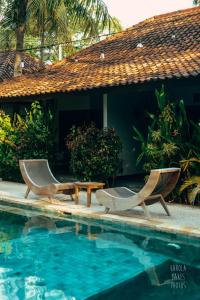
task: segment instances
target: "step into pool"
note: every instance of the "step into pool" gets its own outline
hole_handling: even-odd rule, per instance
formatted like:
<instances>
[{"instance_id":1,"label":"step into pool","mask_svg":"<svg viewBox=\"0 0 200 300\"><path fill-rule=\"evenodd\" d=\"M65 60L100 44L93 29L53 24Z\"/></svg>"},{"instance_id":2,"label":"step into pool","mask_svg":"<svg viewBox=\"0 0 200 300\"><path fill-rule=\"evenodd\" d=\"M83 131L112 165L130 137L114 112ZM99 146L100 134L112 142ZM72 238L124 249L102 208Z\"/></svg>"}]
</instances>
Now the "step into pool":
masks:
<instances>
[{"instance_id":1,"label":"step into pool","mask_svg":"<svg viewBox=\"0 0 200 300\"><path fill-rule=\"evenodd\" d=\"M122 232L104 224L97 224L79 220L69 219L61 220L35 214L19 215L3 211L0 214L0 300L20 300L27 299L32 300L45 299L54 300L113 299L117 300L126 299L163 299L169 299L169 295L174 293L176 299L200 299L200 244L197 240L193 243L179 242L146 234L131 234L127 232Z\"/></svg>"}]
</instances>

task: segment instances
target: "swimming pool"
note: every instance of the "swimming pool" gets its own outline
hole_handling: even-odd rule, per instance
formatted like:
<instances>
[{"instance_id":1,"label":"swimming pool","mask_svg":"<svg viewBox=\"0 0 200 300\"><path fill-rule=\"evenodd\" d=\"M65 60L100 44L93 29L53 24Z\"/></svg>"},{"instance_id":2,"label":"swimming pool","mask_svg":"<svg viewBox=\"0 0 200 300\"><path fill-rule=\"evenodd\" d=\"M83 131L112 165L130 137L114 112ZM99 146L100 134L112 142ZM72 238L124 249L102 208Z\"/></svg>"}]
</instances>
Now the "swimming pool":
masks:
<instances>
[{"instance_id":1,"label":"swimming pool","mask_svg":"<svg viewBox=\"0 0 200 300\"><path fill-rule=\"evenodd\" d=\"M1 211L0 216L0 300L21 300L25 299L34 300L42 299L70 300L95 299L102 300L107 299L111 300L132 299L142 300L149 299L185 299L200 299L200 244L198 240L192 241L175 237L173 241L170 236L157 235L153 232L143 232L139 229L133 233L128 230L123 230L98 222L99 224L81 219L77 220L68 219L64 220L50 218L35 214L27 216L22 216Z\"/></svg>"}]
</instances>

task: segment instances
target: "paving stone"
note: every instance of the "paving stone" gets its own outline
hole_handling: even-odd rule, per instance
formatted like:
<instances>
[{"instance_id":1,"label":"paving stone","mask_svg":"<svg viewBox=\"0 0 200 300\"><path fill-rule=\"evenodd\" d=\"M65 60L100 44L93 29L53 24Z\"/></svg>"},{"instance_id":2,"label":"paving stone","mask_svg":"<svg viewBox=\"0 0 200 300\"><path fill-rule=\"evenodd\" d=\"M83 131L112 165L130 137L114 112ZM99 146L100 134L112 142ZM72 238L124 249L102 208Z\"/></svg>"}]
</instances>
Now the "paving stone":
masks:
<instances>
[{"instance_id":1,"label":"paving stone","mask_svg":"<svg viewBox=\"0 0 200 300\"><path fill-rule=\"evenodd\" d=\"M141 207L137 207L131 210L115 212L108 214L104 214L104 207L98 204L95 197L95 193L92 193L92 204L90 208L86 208L86 194L84 191L80 193L80 205L76 205L67 195L58 195L53 199L53 203L49 202L48 198L41 198L31 193L30 194L28 199L24 199L24 194L26 190L25 184L1 181L0 184L0 205L9 205L8 210L12 212L15 212L16 207L21 210L26 209L33 210L34 213L40 212L48 214L51 213L63 216L63 213L71 214L75 216L90 218L98 220L112 221L113 223L134 225L134 226L153 229L158 231L172 233L180 233L186 235L200 238L200 219L199 217L200 209L196 207L174 204L168 204L171 215L169 218L165 213L160 203L149 206L149 208L152 218L151 220L147 220L144 215Z\"/></svg>"}]
</instances>

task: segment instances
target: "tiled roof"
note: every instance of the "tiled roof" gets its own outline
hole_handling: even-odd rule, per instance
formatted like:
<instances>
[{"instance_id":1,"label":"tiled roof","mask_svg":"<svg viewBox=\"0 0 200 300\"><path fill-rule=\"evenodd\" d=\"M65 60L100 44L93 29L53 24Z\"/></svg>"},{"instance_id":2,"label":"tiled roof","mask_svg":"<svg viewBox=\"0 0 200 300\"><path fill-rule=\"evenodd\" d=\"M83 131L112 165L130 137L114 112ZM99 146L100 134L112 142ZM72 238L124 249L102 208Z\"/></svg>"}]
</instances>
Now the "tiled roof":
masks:
<instances>
[{"instance_id":1,"label":"tiled roof","mask_svg":"<svg viewBox=\"0 0 200 300\"><path fill-rule=\"evenodd\" d=\"M16 52L14 51L12 52L0 52L0 82L5 80L9 80L13 78L14 74L14 68ZM36 59L29 55L25 54L22 53L22 60L24 63L24 68L22 69L22 73L25 74L31 73L38 72L44 69L44 64L38 59Z\"/></svg>"},{"instance_id":2,"label":"tiled roof","mask_svg":"<svg viewBox=\"0 0 200 300\"><path fill-rule=\"evenodd\" d=\"M77 54L54 65L41 74L24 76L0 84L0 97L7 97L26 96L60 92L66 92L84 90L96 88L130 84L135 84L148 81L172 78L182 78L200 75L200 6L175 12L154 17L146 20L120 33L114 35L77 53ZM104 59L99 58L101 53L104 53Z\"/></svg>"}]
</instances>

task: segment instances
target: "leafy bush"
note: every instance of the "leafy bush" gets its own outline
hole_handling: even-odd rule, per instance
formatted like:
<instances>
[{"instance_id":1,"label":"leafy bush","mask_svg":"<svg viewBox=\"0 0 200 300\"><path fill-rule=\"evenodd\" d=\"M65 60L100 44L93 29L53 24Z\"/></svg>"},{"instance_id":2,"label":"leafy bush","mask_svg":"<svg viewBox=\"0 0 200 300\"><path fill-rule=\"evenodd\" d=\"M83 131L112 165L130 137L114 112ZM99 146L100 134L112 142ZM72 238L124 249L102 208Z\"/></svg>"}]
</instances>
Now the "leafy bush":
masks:
<instances>
[{"instance_id":1,"label":"leafy bush","mask_svg":"<svg viewBox=\"0 0 200 300\"><path fill-rule=\"evenodd\" d=\"M4 111L0 111L0 176L5 180L18 180L21 178L19 170L19 159L49 158L52 148L53 144L52 133L50 123L52 119L52 115L50 111L46 113L44 109L39 102L33 102L30 111L26 111L26 116L23 118L16 114L13 121L9 115L6 115Z\"/></svg>"},{"instance_id":2,"label":"leafy bush","mask_svg":"<svg viewBox=\"0 0 200 300\"><path fill-rule=\"evenodd\" d=\"M183 100L175 103L168 100L163 87L160 92L156 90L156 97L158 106L158 110L156 114L147 113L150 118L150 124L146 131L148 135L143 136L139 130L133 126L134 134L133 138L141 144L141 152L137 160L138 163L142 161L144 162L143 167L145 171L149 171L154 168L160 168L173 165L180 166L180 161L193 157L198 157L200 150L199 146L200 144L200 126L188 120L188 119Z\"/></svg>"},{"instance_id":3,"label":"leafy bush","mask_svg":"<svg viewBox=\"0 0 200 300\"><path fill-rule=\"evenodd\" d=\"M111 178L115 177L121 166L121 162L119 157L122 147L121 141L112 128L104 129L97 129L93 123L89 126L77 127L72 127L70 134L67 137L67 142L66 144L70 152L71 156L70 165L73 173L81 179L84 180L98 180L106 182Z\"/></svg>"},{"instance_id":4,"label":"leafy bush","mask_svg":"<svg viewBox=\"0 0 200 300\"><path fill-rule=\"evenodd\" d=\"M200 157L200 125L195 123L191 120L188 119L183 100L172 102L168 100L163 86L160 91L156 91L155 95L157 100L158 109L155 114L148 113L150 124L146 130L146 135L142 135L139 129L133 126L134 134L133 138L141 144L141 152L138 157L137 163L143 163L143 168L147 173L152 169L174 166L181 167L183 166L182 162L190 160L192 158L196 159ZM181 174L180 183L186 182L193 174L183 171ZM182 201L191 202L191 199L185 199L183 196Z\"/></svg>"},{"instance_id":5,"label":"leafy bush","mask_svg":"<svg viewBox=\"0 0 200 300\"><path fill-rule=\"evenodd\" d=\"M181 185L179 190L180 194L185 193L190 204L198 204L200 199L200 158L190 158L190 159L182 161L181 162L182 171L183 171L185 175L185 179L183 183Z\"/></svg>"}]
</instances>

